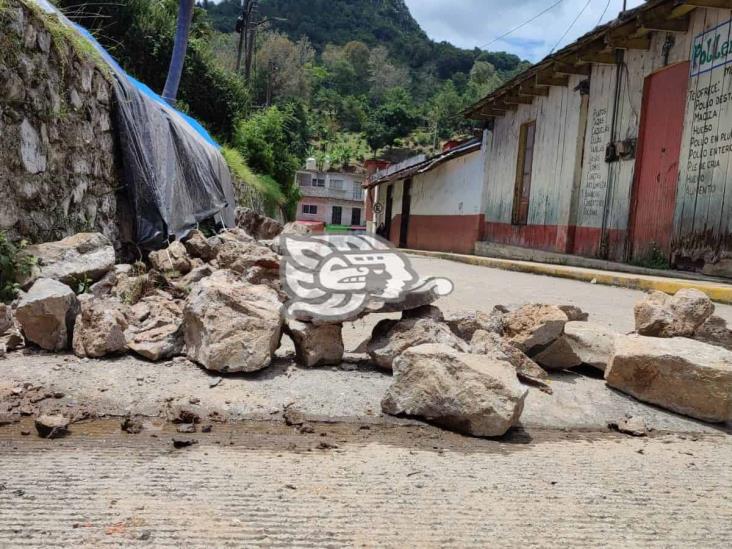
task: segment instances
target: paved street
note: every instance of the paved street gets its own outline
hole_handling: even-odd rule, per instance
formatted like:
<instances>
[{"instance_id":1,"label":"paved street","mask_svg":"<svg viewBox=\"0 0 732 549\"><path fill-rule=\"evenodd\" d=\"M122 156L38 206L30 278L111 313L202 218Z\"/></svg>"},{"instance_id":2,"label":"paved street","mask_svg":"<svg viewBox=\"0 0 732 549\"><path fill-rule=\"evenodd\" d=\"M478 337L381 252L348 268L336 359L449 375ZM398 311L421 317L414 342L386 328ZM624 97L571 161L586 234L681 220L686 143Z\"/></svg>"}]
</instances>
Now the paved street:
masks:
<instances>
[{"instance_id":1,"label":"paved street","mask_svg":"<svg viewBox=\"0 0 732 549\"><path fill-rule=\"evenodd\" d=\"M89 412L103 419L76 423L66 439L47 441L36 438L29 418L0 428L0 546L248 546L546 546L579 545L685 547L714 547L732 544L732 439L727 428L700 423L642 403L610 389L598 377L572 373L552 374L553 397L530 388L520 430L499 441L467 438L414 421L381 416L379 402L391 380L388 374L360 364L307 370L293 364L291 343L285 341L274 366L256 375L217 378L184 359L156 365L130 357L109 360L83 360L71 355L13 353L0 362L0 395L9 398L13 388L28 382L63 397L42 399L36 405L39 411ZM455 293L438 303L444 309L512 307L531 301L574 304L589 312L592 319L624 332L632 329L632 307L640 292L471 266L437 259L414 258L419 274L447 276L457 283ZM193 409L214 428L211 434L196 433L197 445L175 451L171 443L175 428L164 421L181 408ZM638 439L609 432L606 424L627 414L642 416L654 430L649 438ZM346 338L351 350L367 336L377 317L347 327ZM285 406L300 411L315 431L302 433L282 421ZM140 416L146 427L140 435L120 433L120 415ZM731 320L732 307L718 306L717 313Z\"/></svg>"}]
</instances>

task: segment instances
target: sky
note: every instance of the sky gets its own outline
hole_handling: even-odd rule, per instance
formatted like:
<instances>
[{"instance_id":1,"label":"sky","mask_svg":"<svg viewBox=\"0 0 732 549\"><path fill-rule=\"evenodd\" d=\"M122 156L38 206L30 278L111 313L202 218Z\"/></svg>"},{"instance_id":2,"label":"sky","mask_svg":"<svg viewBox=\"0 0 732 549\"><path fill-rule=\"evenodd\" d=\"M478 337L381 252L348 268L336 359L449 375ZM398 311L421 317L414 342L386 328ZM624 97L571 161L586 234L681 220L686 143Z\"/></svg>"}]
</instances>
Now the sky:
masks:
<instances>
[{"instance_id":1,"label":"sky","mask_svg":"<svg viewBox=\"0 0 732 549\"><path fill-rule=\"evenodd\" d=\"M496 38L527 21L559 0L405 0L412 14L429 36L436 41L446 41L463 48L479 47L493 51L507 51L533 62L539 61L555 48L559 49L592 29L599 23L614 19L622 9L624 0L564 0L537 19L509 35L494 42ZM643 0L627 0L628 9L642 4ZM570 24L586 6L585 10L570 29Z\"/></svg>"}]
</instances>

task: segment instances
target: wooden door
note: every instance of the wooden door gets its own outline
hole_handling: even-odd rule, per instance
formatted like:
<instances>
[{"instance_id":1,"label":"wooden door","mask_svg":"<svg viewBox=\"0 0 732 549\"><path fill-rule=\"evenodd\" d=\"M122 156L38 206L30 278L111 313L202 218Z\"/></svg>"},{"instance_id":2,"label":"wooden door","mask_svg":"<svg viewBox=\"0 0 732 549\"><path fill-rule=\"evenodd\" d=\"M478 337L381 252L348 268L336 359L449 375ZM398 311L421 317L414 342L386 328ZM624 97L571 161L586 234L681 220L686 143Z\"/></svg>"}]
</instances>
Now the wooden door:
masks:
<instances>
[{"instance_id":1,"label":"wooden door","mask_svg":"<svg viewBox=\"0 0 732 549\"><path fill-rule=\"evenodd\" d=\"M407 248L408 239L409 219L411 207L411 192L412 180L408 179L403 182L402 210L399 243L399 248Z\"/></svg>"},{"instance_id":2,"label":"wooden door","mask_svg":"<svg viewBox=\"0 0 732 549\"><path fill-rule=\"evenodd\" d=\"M331 223L334 225L341 225L342 223L342 207L338 206L333 206L332 209L332 219Z\"/></svg>"},{"instance_id":3,"label":"wooden door","mask_svg":"<svg viewBox=\"0 0 732 549\"><path fill-rule=\"evenodd\" d=\"M663 69L645 78L634 186L631 206L630 235L631 256L641 260L661 253L666 259L670 256L679 167L679 158L682 138L689 73L689 62L683 62Z\"/></svg>"},{"instance_id":4,"label":"wooden door","mask_svg":"<svg viewBox=\"0 0 732 549\"><path fill-rule=\"evenodd\" d=\"M385 219L384 223L385 229L385 237L387 240L391 240L392 213L393 207L393 185L389 185L387 188L386 204L385 209Z\"/></svg>"}]
</instances>

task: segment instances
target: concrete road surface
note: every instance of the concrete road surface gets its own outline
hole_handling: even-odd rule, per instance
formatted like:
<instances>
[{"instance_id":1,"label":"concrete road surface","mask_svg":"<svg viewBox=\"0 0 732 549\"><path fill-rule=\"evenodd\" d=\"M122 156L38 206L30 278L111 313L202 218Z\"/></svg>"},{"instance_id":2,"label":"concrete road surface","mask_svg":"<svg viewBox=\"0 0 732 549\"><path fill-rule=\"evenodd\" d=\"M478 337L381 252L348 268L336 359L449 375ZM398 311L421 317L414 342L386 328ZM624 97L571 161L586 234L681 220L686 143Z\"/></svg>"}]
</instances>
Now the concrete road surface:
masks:
<instances>
[{"instance_id":1,"label":"concrete road surface","mask_svg":"<svg viewBox=\"0 0 732 549\"><path fill-rule=\"evenodd\" d=\"M217 377L182 359L157 365L130 357L96 361L32 351L11 354L0 362L0 546L128 546L227 547L256 546L521 547L592 546L724 547L732 545L732 438L728 426L711 426L646 405L606 387L602 379L587 373L552 374L553 397L530 388L520 428L500 441L466 438L415 421L381 416L380 402L391 376L361 363L311 370L294 365L289 342L285 342L273 367L254 375ZM424 258L413 259L420 274L446 276L455 282L456 292L438 303L446 311L468 308L489 310L498 303L514 308L526 302L574 304L590 313L590 318L622 332L633 330L632 308L640 292ZM101 418L74 423L69 437L51 441L36 438L31 415L58 411L80 418ZM653 431L646 439L610 433L606 424L627 414L643 416ZM213 432L179 436L169 422L182 409L193 410ZM378 316L345 327L347 348L354 349L369 333ZM121 416L138 416L145 429L135 436L120 431ZM286 406L301 413L311 429L285 425L282 412ZM193 438L198 444L174 450L173 436ZM732 321L732 307L717 306L717 313ZM19 403L18 389L34 394ZM8 408L15 422L5 423L2 416Z\"/></svg>"}]
</instances>

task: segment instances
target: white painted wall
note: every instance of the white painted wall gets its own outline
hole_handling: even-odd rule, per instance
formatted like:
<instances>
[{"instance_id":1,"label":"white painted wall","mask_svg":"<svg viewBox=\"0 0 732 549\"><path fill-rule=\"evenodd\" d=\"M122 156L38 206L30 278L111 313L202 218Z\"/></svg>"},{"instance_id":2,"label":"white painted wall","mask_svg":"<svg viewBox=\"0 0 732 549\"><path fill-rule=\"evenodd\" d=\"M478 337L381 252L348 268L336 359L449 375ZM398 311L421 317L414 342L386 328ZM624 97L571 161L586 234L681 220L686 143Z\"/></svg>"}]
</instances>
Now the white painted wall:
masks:
<instances>
[{"instance_id":1,"label":"white painted wall","mask_svg":"<svg viewBox=\"0 0 732 549\"><path fill-rule=\"evenodd\" d=\"M475 215L481 213L481 204L483 188L483 156L481 151L476 151L445 163L426 173L415 176L412 181L411 198L411 215ZM394 213L401 213L401 206L399 211Z\"/></svg>"},{"instance_id":2,"label":"white painted wall","mask_svg":"<svg viewBox=\"0 0 732 549\"><path fill-rule=\"evenodd\" d=\"M536 120L536 132L528 222L529 224L550 225L560 224L568 218L575 164L581 97L579 91L573 90L584 77L571 76L567 87L551 87L548 97L537 97L531 105L519 105L517 111L496 118L494 128L486 142L487 151L486 184L486 218L488 222L511 223L520 129L522 124Z\"/></svg>"}]
</instances>

